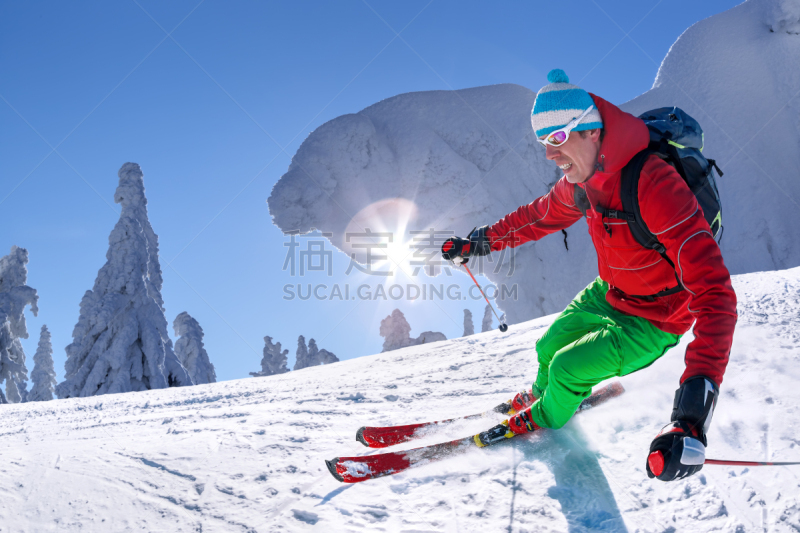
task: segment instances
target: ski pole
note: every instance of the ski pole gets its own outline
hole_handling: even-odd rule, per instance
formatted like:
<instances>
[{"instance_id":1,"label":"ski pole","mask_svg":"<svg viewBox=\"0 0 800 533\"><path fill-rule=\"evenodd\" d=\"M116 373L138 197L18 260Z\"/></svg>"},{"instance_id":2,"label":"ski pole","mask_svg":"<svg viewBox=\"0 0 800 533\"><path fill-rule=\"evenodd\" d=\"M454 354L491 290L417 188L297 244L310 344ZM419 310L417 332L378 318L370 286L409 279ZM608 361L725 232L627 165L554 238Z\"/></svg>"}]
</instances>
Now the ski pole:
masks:
<instances>
[{"instance_id":1,"label":"ski pole","mask_svg":"<svg viewBox=\"0 0 800 533\"><path fill-rule=\"evenodd\" d=\"M706 459L704 464L711 465L719 465L742 466L779 466L800 465L800 462L773 462L751 461L720 460L716 459Z\"/></svg>"},{"instance_id":2,"label":"ski pole","mask_svg":"<svg viewBox=\"0 0 800 533\"><path fill-rule=\"evenodd\" d=\"M466 270L469 274L473 281L479 289L479 290L484 297L487 303L492 310L495 316L500 324L498 329L502 332L506 332L509 326L501 320L494 308L489 301L484 292L473 275L466 263L462 263L462 265Z\"/></svg>"}]
</instances>

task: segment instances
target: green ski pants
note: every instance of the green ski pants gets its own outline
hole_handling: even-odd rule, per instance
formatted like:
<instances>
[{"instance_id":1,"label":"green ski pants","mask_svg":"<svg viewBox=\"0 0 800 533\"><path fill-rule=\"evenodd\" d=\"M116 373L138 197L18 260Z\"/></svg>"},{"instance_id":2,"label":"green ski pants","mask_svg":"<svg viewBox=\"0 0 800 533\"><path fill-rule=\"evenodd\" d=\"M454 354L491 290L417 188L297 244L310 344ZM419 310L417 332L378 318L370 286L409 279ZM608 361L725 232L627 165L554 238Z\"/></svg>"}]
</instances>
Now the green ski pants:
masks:
<instances>
[{"instance_id":1,"label":"green ski pants","mask_svg":"<svg viewBox=\"0 0 800 533\"><path fill-rule=\"evenodd\" d=\"M670 348L677 345L682 336L661 331L645 319L616 311L605 299L609 285L598 277L572 301L536 344L539 368L532 392L540 398L532 406L532 420L541 427L560 428L573 416L582 401L590 396L592 387L611 377L627 375L650 365Z\"/></svg>"}]
</instances>

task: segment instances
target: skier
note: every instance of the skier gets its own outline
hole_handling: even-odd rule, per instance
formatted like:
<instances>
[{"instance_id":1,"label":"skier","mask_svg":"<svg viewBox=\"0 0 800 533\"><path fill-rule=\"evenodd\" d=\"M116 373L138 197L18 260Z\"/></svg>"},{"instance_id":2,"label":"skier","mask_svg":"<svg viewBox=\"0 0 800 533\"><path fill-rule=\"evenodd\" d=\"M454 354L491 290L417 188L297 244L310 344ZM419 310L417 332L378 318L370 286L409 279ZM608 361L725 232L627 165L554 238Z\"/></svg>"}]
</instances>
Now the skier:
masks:
<instances>
[{"instance_id":1,"label":"skier","mask_svg":"<svg viewBox=\"0 0 800 533\"><path fill-rule=\"evenodd\" d=\"M518 412L508 422L510 430L518 434L542 428L561 428L598 383L611 377L626 375L649 366L677 343L695 320L693 341L686 347L685 368L675 397L670 423L653 439L645 466L649 477L669 481L691 475L702 469L709 426L728 359L736 320L736 297L719 248L694 194L672 165L650 154L640 173L638 198L642 220L667 250L664 256L637 243L626 223L609 224L603 209L623 210L620 193L621 170L639 152L648 147L650 136L645 122L572 84L562 70L556 69L547 74L549 83L538 92L532 109L531 122L539 142L546 148L546 155L564 174L548 193L493 224L474 229L467 238L452 237L442 247L443 257L460 265L470 258L535 240L570 226L585 215L598 259L599 275L570 304L535 345L540 369L530 392L518 393L512 404Z\"/></svg>"}]
</instances>

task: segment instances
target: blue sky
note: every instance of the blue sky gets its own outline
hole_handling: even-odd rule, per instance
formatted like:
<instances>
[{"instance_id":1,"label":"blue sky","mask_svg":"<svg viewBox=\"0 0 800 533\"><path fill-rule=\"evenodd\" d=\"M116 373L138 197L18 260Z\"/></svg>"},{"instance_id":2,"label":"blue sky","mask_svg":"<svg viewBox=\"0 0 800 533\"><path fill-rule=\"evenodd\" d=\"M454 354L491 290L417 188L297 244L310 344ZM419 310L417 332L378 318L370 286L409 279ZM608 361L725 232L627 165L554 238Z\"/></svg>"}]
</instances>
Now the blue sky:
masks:
<instances>
[{"instance_id":1,"label":"blue sky","mask_svg":"<svg viewBox=\"0 0 800 533\"><path fill-rule=\"evenodd\" d=\"M619 105L649 89L668 47L693 23L738 4L734 1L646 1L505 2L498 4L447 1L205 2L4 2L0 9L0 255L16 245L29 249L29 284L40 292L39 317L28 316L29 339L23 344L31 358L43 323L52 331L56 369L60 381L82 294L92 287L120 209L112 202L119 167L129 160L140 164L145 174L150 221L159 236L167 322L186 310L205 328L205 344L220 380L236 379L258 369L265 334L289 348L291 366L300 333L344 359L380 352L382 342L378 323L397 306L408 316L414 337L424 330L442 331L450 338L462 335L463 308L471 308L478 330L485 305L482 301L428 303L284 301L284 284L299 281L282 270L289 241L271 223L266 201L275 182L287 169L292 155L311 131L337 116L358 111L385 98L410 91L456 89L508 82L539 90L550 68L564 68L573 82ZM303 283L345 283L348 258L334 251L332 279L317 272ZM466 292L468 277L453 277Z\"/></svg>"}]
</instances>

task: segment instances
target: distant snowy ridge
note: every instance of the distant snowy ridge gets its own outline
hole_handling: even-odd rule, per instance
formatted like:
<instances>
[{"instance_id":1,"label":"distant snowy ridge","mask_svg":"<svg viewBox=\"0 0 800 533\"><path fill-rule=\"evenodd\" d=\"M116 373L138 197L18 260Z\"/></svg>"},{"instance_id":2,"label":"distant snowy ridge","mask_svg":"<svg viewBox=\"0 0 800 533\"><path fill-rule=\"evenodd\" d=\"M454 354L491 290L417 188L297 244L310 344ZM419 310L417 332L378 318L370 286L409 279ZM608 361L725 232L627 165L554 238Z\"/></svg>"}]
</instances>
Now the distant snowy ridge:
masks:
<instances>
[{"instance_id":1,"label":"distant snowy ridge","mask_svg":"<svg viewBox=\"0 0 800 533\"><path fill-rule=\"evenodd\" d=\"M395 229L406 226L391 218L408 218L407 230L434 228L464 235L476 225L488 224L545 193L561 175L534 139L528 117L536 92L516 85L507 84L454 91L433 91L404 94L387 99L354 114L341 116L319 127L302 143L285 175L277 182L268 201L274 223L283 231L316 229L332 233L331 242L347 252L344 232L382 224ZM696 118L705 129L705 154L717 161L725 174L719 181L723 205L723 256L732 274L800 266L800 182L800 66L799 2L795 0L752 0L691 26L673 45L660 66L653 89L620 107L636 115L650 108L677 105ZM568 252L561 232L515 250L513 270L508 255L495 254L484 270L491 282L519 285L519 299L499 302L512 323L559 311L597 274L596 259L583 220L567 230ZM530 80L536 91L546 80Z\"/></svg>"}]
</instances>

